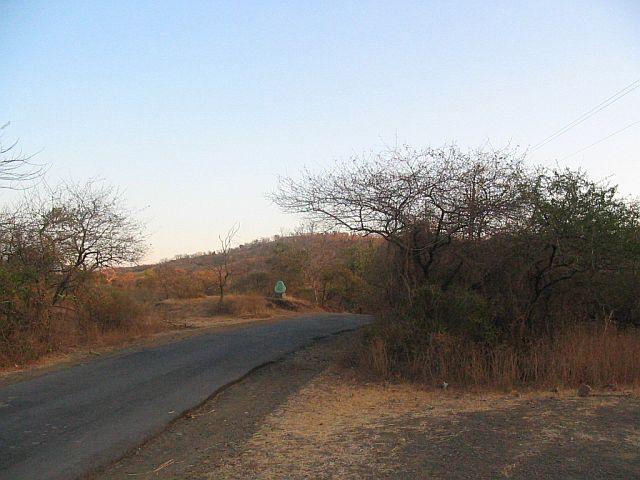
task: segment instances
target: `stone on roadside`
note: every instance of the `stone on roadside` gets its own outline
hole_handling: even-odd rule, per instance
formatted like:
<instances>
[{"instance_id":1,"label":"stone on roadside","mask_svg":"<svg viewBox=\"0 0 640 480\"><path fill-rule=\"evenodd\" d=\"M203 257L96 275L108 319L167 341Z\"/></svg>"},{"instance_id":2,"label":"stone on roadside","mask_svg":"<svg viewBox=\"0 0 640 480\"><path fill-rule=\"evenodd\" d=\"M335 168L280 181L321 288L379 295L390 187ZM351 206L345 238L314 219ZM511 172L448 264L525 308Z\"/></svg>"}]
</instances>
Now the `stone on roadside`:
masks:
<instances>
[{"instance_id":1,"label":"stone on roadside","mask_svg":"<svg viewBox=\"0 0 640 480\"><path fill-rule=\"evenodd\" d=\"M592 389L589 385L585 384L581 384L578 388L577 392L578 396L582 397L586 397L590 395Z\"/></svg>"}]
</instances>

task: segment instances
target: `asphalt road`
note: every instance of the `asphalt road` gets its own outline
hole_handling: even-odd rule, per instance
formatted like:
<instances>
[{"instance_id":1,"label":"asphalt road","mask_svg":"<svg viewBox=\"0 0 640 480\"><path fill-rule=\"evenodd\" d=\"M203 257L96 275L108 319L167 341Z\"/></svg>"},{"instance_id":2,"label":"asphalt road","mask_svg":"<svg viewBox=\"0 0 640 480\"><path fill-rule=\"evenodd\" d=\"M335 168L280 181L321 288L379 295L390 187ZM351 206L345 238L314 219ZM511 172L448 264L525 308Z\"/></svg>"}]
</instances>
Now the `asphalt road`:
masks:
<instances>
[{"instance_id":1,"label":"asphalt road","mask_svg":"<svg viewBox=\"0 0 640 480\"><path fill-rule=\"evenodd\" d=\"M126 351L113 356L68 368L0 388L0 479L12 480L29 479L72 479L115 460L150 436L160 431L173 419L202 402L223 386L236 380L256 367L312 342L316 338L358 327L368 321L367 316L323 314L283 320L267 324L257 324L196 336L180 341L152 348Z\"/></svg>"}]
</instances>

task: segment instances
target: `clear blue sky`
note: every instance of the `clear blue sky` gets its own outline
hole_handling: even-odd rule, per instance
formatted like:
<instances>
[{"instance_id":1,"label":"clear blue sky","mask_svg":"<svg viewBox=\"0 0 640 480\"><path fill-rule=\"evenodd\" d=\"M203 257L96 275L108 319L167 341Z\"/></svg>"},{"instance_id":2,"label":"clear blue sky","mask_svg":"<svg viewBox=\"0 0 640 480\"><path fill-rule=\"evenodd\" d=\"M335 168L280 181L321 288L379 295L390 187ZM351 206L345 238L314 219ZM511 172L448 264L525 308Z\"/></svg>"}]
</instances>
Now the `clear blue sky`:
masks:
<instances>
[{"instance_id":1,"label":"clear blue sky","mask_svg":"<svg viewBox=\"0 0 640 480\"><path fill-rule=\"evenodd\" d=\"M418 146L437 146L453 140L463 146L476 146L489 140L493 144L533 145L640 76L640 1L578 1L306 2L16 1L0 1L0 123L11 121L4 141L18 138L24 152L42 151L37 158L50 164L49 183L70 177L79 180L97 176L123 188L131 205L143 208L153 238L149 260L195 251L215 249L217 236L235 222L241 222L240 242L294 227L296 220L279 212L263 195L275 187L277 174L294 173L304 165L316 168L343 157L399 141ZM627 193L640 195L640 125L559 164L585 167L594 177L611 177ZM640 88L532 155L532 161L550 164L640 118Z\"/></svg>"}]
</instances>

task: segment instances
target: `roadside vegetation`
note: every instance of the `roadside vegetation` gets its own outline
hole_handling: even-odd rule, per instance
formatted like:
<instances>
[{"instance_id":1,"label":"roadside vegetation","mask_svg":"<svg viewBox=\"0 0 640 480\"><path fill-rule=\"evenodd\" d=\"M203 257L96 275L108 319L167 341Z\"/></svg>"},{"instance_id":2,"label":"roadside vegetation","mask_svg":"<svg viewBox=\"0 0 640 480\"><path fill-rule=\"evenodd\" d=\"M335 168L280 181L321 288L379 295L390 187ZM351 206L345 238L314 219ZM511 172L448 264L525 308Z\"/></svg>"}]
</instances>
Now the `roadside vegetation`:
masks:
<instances>
[{"instance_id":1,"label":"roadside vegetation","mask_svg":"<svg viewBox=\"0 0 640 480\"><path fill-rule=\"evenodd\" d=\"M0 365L10 365L29 361L51 352L62 351L83 341L94 341L104 333L128 335L146 330L150 327L145 308L105 282L102 272L116 265L138 261L144 251L144 237L141 226L123 203L116 189L94 182L83 184L65 184L55 188L42 188L29 191L21 202L3 209L0 224Z\"/></svg>"},{"instance_id":2,"label":"roadside vegetation","mask_svg":"<svg viewBox=\"0 0 640 480\"><path fill-rule=\"evenodd\" d=\"M139 265L147 244L143 226L116 189L97 182L66 184L53 188L27 188L22 201L3 208L0 231L0 367L23 365L51 353L68 351L85 345L116 344L163 330L208 325L212 319L263 318L290 312L327 310L374 313L378 319L349 357L364 373L384 379L402 379L430 384L510 388L516 386L637 385L640 380L640 208L635 200L621 196L614 185L591 180L584 172L531 166L516 150L464 150L454 147L418 150L407 147L351 159L328 170L283 179L272 198L284 211L306 215L309 225L292 233L232 247L238 225L231 228L209 252L178 256L153 265ZM6 187L24 186L40 174L26 159L11 156L11 149L5 149L0 163ZM287 284L287 299L273 299L273 287L279 279Z\"/></svg>"},{"instance_id":3,"label":"roadside vegetation","mask_svg":"<svg viewBox=\"0 0 640 480\"><path fill-rule=\"evenodd\" d=\"M323 235L306 232L266 239L233 248L237 226L232 227L208 253L180 256L155 265L137 266L146 252L146 234L137 212L129 208L119 190L99 181L67 183L52 187L41 181L42 167L32 163L30 158L18 155L13 146L0 149L0 188L23 190L18 202L5 202L0 214L0 368L19 367L53 354L62 354L85 348L115 346L162 331L232 323L236 319L264 318L295 312L330 310L362 310L367 303L368 284L363 277L366 262L377 241L338 233ZM285 299L273 299L273 285L283 278L289 287Z\"/></svg>"},{"instance_id":4,"label":"roadside vegetation","mask_svg":"<svg viewBox=\"0 0 640 480\"><path fill-rule=\"evenodd\" d=\"M126 290L139 297L159 301L172 298L184 299L214 296L220 299L220 279L225 283L225 292L240 295L272 297L275 283L282 279L287 285L287 297L298 298L329 309L358 311L366 308L372 300L375 290L369 279L373 261L381 240L343 233L317 233L306 231L300 231L292 234L257 240L226 251L221 250L181 256L152 265L144 265L114 271L111 284ZM219 274L222 263L225 272L223 276ZM225 311L226 293L221 308Z\"/></svg>"},{"instance_id":5,"label":"roadside vegetation","mask_svg":"<svg viewBox=\"0 0 640 480\"><path fill-rule=\"evenodd\" d=\"M57 212L56 224L48 224L46 217L39 213L34 223L11 223L11 235L3 236L4 260L1 266L2 308L0 320L0 367L21 366L50 354L70 352L79 348L117 345L163 331L231 324L240 321L324 310L345 311L363 311L370 300L366 293L372 291L366 280L364 260L377 242L357 236L341 234L299 234L262 240L238 247L194 255L185 255L153 265L117 266L137 261L145 243L142 228L126 232L127 258L107 260L106 255L114 249L114 228L108 227L109 243L102 245L90 239L92 251L86 255L78 253L77 238L67 236L71 228L61 222L76 221L65 211L73 209L84 218L84 213L66 200L63 205L45 205L40 212ZM92 185L81 187L89 203L100 210L103 206L94 202L96 188L101 197L114 191ZM285 279L288 293L284 299L274 298L273 291L276 280ZM21 215L32 214L32 203L21 203L17 210ZM117 210L102 213L111 219L118 215Z\"/></svg>"},{"instance_id":6,"label":"roadside vegetation","mask_svg":"<svg viewBox=\"0 0 640 480\"><path fill-rule=\"evenodd\" d=\"M305 171L299 178L284 178L273 198L284 210L305 215L318 226L383 239L384 244L377 253L381 262L377 279L379 320L353 357L360 366L384 379L399 378L439 385L512 387L517 386L573 386L585 382L597 386L640 383L640 321L640 211L637 201L620 196L615 186L591 180L583 171L529 166L515 150L462 150L453 146L437 149L416 150L408 147L352 159L320 173Z\"/></svg>"}]
</instances>

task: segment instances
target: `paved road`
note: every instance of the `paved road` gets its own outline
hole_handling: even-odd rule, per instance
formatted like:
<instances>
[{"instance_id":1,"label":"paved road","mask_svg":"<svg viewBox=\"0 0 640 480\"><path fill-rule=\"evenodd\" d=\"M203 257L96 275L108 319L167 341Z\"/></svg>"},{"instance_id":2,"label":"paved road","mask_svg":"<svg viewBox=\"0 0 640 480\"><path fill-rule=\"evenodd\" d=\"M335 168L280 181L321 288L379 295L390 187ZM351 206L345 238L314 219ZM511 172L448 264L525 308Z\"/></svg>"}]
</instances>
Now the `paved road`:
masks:
<instances>
[{"instance_id":1,"label":"paved road","mask_svg":"<svg viewBox=\"0 0 640 480\"><path fill-rule=\"evenodd\" d=\"M65 479L74 478L118 458L125 452L160 430L170 421L203 401L219 388L241 377L253 368L309 343L315 338L360 326L369 320L363 315L325 315L288 319L268 324L257 324L198 336L153 348L129 351L107 358L80 365L0 388L0 479Z\"/></svg>"}]
</instances>

